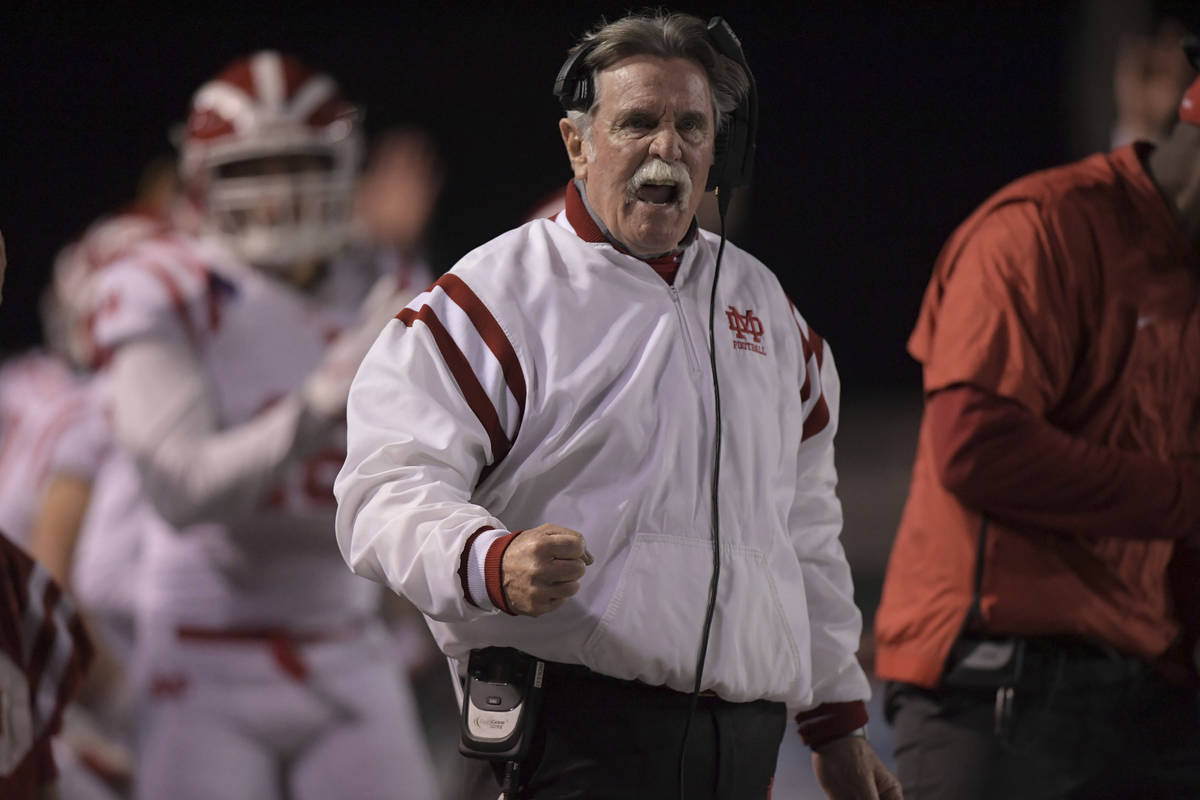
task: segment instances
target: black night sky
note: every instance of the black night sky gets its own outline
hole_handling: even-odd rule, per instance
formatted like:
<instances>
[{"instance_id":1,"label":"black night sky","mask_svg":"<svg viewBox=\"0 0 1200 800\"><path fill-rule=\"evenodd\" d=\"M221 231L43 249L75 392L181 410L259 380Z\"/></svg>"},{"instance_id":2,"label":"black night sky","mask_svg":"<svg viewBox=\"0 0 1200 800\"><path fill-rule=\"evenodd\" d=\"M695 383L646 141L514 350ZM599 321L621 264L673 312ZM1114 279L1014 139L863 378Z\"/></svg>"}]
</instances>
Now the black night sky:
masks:
<instances>
[{"instance_id":1,"label":"black night sky","mask_svg":"<svg viewBox=\"0 0 1200 800\"><path fill-rule=\"evenodd\" d=\"M567 47L602 15L620 16L629 5L579 2L549 10L534 4L422 7L344 2L302 8L204 6L89 4L83 9L33 2L0 13L0 226L8 242L10 267L0 325L7 346L31 342L36 332L36 298L56 249L96 216L120 205L132 192L138 170L154 153L169 152L168 128L182 119L192 90L233 58L263 46L286 49L336 76L348 96L365 107L368 136L400 123L424 127L436 137L448 175L429 243L435 269L444 270L469 249L517 224L538 199L570 176L555 123L560 114L549 90ZM1047 3L816 4L800 10L744 3L678 5L700 16L723 13L740 37L759 85L762 106L756 180L750 193L748 218L735 239L774 269L813 326L831 343L848 389L917 384L917 371L902 349L934 258L952 228L992 191L1023 173L1081 156L1066 145L1063 77L1067 45L1078 22L1076 5Z\"/></svg>"}]
</instances>

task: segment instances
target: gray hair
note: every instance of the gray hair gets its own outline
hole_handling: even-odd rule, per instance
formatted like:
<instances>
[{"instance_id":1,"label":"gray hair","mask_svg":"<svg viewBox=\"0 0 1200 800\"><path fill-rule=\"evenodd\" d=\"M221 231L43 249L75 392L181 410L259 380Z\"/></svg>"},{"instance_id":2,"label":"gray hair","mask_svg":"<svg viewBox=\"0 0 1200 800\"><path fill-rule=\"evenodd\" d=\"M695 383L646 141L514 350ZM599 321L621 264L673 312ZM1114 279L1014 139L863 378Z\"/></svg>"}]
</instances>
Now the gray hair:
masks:
<instances>
[{"instance_id":1,"label":"gray hair","mask_svg":"<svg viewBox=\"0 0 1200 800\"><path fill-rule=\"evenodd\" d=\"M575 53L584 48L591 48L582 63L591 71L591 79L596 90L592 106L587 112L568 111L567 116L579 129L585 140L589 138L591 121L599 98L598 73L627 58L642 55L656 56L664 59L683 58L695 62L704 70L709 83L717 132L722 131L728 123L729 116L749 92L749 79L739 64L716 50L712 43L705 23L698 17L678 12L670 13L660 9L630 15L611 23L601 21L600 25L583 36L570 52Z\"/></svg>"}]
</instances>

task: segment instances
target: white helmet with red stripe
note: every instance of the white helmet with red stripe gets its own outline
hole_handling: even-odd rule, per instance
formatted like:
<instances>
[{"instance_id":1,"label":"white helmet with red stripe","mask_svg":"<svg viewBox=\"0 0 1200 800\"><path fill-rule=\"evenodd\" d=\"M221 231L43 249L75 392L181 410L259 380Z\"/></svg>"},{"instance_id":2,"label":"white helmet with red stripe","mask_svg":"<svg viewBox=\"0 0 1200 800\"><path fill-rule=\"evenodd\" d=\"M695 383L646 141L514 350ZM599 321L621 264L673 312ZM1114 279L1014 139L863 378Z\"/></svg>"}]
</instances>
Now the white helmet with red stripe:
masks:
<instances>
[{"instance_id":1,"label":"white helmet with red stripe","mask_svg":"<svg viewBox=\"0 0 1200 800\"><path fill-rule=\"evenodd\" d=\"M349 235L352 196L362 148L358 110L344 99L331 76L315 72L290 55L263 50L234 62L194 94L182 145L181 174L203 218L205 232L219 238L248 263L285 276L309 270L313 263L331 255L344 245Z\"/></svg>"}]
</instances>

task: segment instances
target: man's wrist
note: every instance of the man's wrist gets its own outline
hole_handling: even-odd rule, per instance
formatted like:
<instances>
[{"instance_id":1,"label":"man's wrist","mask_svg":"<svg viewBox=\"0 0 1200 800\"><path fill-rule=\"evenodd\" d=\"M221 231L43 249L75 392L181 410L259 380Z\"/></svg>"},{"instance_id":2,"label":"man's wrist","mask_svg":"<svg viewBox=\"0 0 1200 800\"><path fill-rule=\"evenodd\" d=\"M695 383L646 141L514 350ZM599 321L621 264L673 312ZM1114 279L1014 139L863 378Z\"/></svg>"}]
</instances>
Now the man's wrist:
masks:
<instances>
[{"instance_id":1,"label":"man's wrist","mask_svg":"<svg viewBox=\"0 0 1200 800\"><path fill-rule=\"evenodd\" d=\"M800 734L805 744L811 748L815 749L834 739L838 738L866 725L869 720L865 702L861 700L854 701L826 702L796 715L795 720L798 724Z\"/></svg>"},{"instance_id":2,"label":"man's wrist","mask_svg":"<svg viewBox=\"0 0 1200 800\"><path fill-rule=\"evenodd\" d=\"M866 726L862 726L854 729L846 733L834 737L812 747L813 751L819 753L835 743L849 739L857 738L869 742L868 730Z\"/></svg>"},{"instance_id":3,"label":"man's wrist","mask_svg":"<svg viewBox=\"0 0 1200 800\"><path fill-rule=\"evenodd\" d=\"M503 587L503 555L515 537L525 531L519 530L507 534L495 540L490 546L485 558L484 576L485 580L485 589L489 599L496 608L506 614L516 616L515 612L510 609L506 592Z\"/></svg>"}]
</instances>

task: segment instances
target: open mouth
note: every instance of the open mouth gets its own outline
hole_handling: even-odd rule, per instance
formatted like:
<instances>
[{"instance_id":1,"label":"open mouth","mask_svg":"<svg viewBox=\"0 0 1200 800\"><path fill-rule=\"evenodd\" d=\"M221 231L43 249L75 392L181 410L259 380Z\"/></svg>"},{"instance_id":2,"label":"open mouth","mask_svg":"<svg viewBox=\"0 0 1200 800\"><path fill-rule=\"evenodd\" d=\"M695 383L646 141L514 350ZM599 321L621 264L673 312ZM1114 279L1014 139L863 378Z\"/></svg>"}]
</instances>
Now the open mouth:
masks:
<instances>
[{"instance_id":1,"label":"open mouth","mask_svg":"<svg viewBox=\"0 0 1200 800\"><path fill-rule=\"evenodd\" d=\"M635 196L638 200L655 205L669 205L677 202L679 194L677 185L671 184L664 184L646 183L637 189Z\"/></svg>"}]
</instances>

